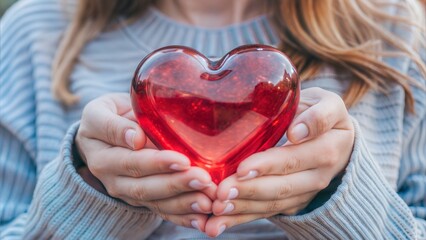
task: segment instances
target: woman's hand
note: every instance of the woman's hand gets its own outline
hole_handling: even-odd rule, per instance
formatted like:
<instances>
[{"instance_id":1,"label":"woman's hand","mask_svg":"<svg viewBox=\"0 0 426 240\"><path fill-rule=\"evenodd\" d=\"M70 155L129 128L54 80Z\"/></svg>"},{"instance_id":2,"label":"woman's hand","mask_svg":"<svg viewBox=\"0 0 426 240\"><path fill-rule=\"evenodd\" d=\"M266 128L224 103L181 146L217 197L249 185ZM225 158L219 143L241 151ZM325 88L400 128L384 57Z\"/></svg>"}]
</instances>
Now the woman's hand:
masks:
<instances>
[{"instance_id":1,"label":"woman's hand","mask_svg":"<svg viewBox=\"0 0 426 240\"><path fill-rule=\"evenodd\" d=\"M217 199L213 204L213 212L214 216L209 219L206 225L206 233L210 236L217 236L227 228L257 219L269 217L277 214L292 215L305 208L318 192L327 187L332 179L345 170L350 158L354 142L354 128L342 99L337 95L319 88L310 88L302 91L298 112L287 133L289 142L283 146L274 148L254 154L242 162L237 169L237 173L229 177L220 183L217 190Z\"/></svg>"},{"instance_id":2,"label":"woman's hand","mask_svg":"<svg viewBox=\"0 0 426 240\"><path fill-rule=\"evenodd\" d=\"M121 199L131 205L146 207L158 214L164 219L188 227L194 227L204 231L207 214L211 212L212 200L215 196L216 186L212 182L210 176L205 170L195 167L190 167L190 160L182 154L172 151L162 151L155 149L154 145L148 141L142 130L135 121L128 94L112 94L97 99L88 104L84 109L79 130L76 137L76 144L80 154L87 165L88 169L83 168L78 171L88 183L102 191L94 179L89 173L93 174L103 185L110 196Z\"/></svg>"}]
</instances>

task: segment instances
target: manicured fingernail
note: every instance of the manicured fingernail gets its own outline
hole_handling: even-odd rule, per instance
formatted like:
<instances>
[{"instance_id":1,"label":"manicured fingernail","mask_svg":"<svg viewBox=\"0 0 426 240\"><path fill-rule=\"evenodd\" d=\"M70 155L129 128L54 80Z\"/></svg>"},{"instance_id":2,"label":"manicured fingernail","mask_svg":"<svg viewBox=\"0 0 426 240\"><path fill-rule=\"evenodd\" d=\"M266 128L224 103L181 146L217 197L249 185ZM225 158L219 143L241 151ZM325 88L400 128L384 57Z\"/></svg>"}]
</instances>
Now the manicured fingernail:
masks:
<instances>
[{"instance_id":1,"label":"manicured fingernail","mask_svg":"<svg viewBox=\"0 0 426 240\"><path fill-rule=\"evenodd\" d=\"M198 221L194 220L192 220L191 223L192 227L200 231L200 229Z\"/></svg>"},{"instance_id":2,"label":"manicured fingernail","mask_svg":"<svg viewBox=\"0 0 426 240\"><path fill-rule=\"evenodd\" d=\"M189 166L185 166L175 163L173 164L171 164L169 168L172 170L178 171L182 171L188 169Z\"/></svg>"},{"instance_id":3,"label":"manicured fingernail","mask_svg":"<svg viewBox=\"0 0 426 240\"><path fill-rule=\"evenodd\" d=\"M133 150L134 148L134 138L136 134L136 133L137 132L132 129L128 129L125 133L125 140L128 146L132 148Z\"/></svg>"},{"instance_id":4,"label":"manicured fingernail","mask_svg":"<svg viewBox=\"0 0 426 240\"><path fill-rule=\"evenodd\" d=\"M246 175L242 177L238 178L238 180L243 181L247 180L252 179L258 176L258 171L254 170L250 170L247 175Z\"/></svg>"},{"instance_id":5,"label":"manicured fingernail","mask_svg":"<svg viewBox=\"0 0 426 240\"><path fill-rule=\"evenodd\" d=\"M235 199L238 195L239 194L238 189L234 188L231 188L229 191L227 198L227 200Z\"/></svg>"},{"instance_id":6,"label":"manicured fingernail","mask_svg":"<svg viewBox=\"0 0 426 240\"><path fill-rule=\"evenodd\" d=\"M203 210L202 210L197 202L195 202L191 204L191 209L195 211L196 212L200 213L204 213Z\"/></svg>"},{"instance_id":7,"label":"manicured fingernail","mask_svg":"<svg viewBox=\"0 0 426 240\"><path fill-rule=\"evenodd\" d=\"M210 186L211 184L212 183L205 184L207 183L201 183L198 179L194 179L189 182L189 187L194 188L192 189L200 190Z\"/></svg>"},{"instance_id":8,"label":"manicured fingernail","mask_svg":"<svg viewBox=\"0 0 426 240\"><path fill-rule=\"evenodd\" d=\"M234 204L233 204L229 202L226 204L226 206L224 210L223 210L221 214L225 214L229 213L234 210Z\"/></svg>"},{"instance_id":9,"label":"manicured fingernail","mask_svg":"<svg viewBox=\"0 0 426 240\"><path fill-rule=\"evenodd\" d=\"M305 124L301 123L300 123L293 128L292 133L293 136L296 141L299 141L303 139L308 136L309 132L309 131L308 127Z\"/></svg>"},{"instance_id":10,"label":"manicured fingernail","mask_svg":"<svg viewBox=\"0 0 426 240\"><path fill-rule=\"evenodd\" d=\"M221 225L218 230L218 234L215 236L217 237L225 231L226 227L226 225Z\"/></svg>"}]
</instances>

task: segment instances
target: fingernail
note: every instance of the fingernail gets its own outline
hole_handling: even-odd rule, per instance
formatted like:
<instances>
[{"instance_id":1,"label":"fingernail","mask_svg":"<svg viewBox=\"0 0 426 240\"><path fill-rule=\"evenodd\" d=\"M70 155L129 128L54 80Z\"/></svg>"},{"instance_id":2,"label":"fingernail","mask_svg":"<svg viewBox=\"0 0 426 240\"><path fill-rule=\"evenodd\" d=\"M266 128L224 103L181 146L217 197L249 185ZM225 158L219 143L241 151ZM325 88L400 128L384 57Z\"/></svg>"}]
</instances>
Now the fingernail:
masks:
<instances>
[{"instance_id":1,"label":"fingernail","mask_svg":"<svg viewBox=\"0 0 426 240\"><path fill-rule=\"evenodd\" d=\"M136 131L135 131L132 129L128 129L125 133L125 140L128 146L132 148L133 150L134 148L134 136L136 135Z\"/></svg>"},{"instance_id":2,"label":"fingernail","mask_svg":"<svg viewBox=\"0 0 426 240\"><path fill-rule=\"evenodd\" d=\"M188 169L188 166L184 166L176 163L172 164L171 164L169 168L172 170L178 171L182 171Z\"/></svg>"},{"instance_id":3,"label":"fingernail","mask_svg":"<svg viewBox=\"0 0 426 240\"><path fill-rule=\"evenodd\" d=\"M227 198L227 200L235 199L238 195L239 193L237 189L235 188L231 188L229 191Z\"/></svg>"},{"instance_id":4,"label":"fingernail","mask_svg":"<svg viewBox=\"0 0 426 240\"><path fill-rule=\"evenodd\" d=\"M294 136L295 141L299 141L303 139L308 136L309 132L309 131L306 125L302 123L300 123L293 128L292 132L293 138Z\"/></svg>"},{"instance_id":5,"label":"fingernail","mask_svg":"<svg viewBox=\"0 0 426 240\"><path fill-rule=\"evenodd\" d=\"M200 213L204 213L197 202L195 202L191 204L191 209L195 211L196 212Z\"/></svg>"},{"instance_id":6,"label":"fingernail","mask_svg":"<svg viewBox=\"0 0 426 240\"><path fill-rule=\"evenodd\" d=\"M192 189L200 190L205 188L211 185L211 183L208 183L208 184L200 182L198 179L194 179L189 182L189 187L194 188Z\"/></svg>"},{"instance_id":7,"label":"fingernail","mask_svg":"<svg viewBox=\"0 0 426 240\"><path fill-rule=\"evenodd\" d=\"M234 210L234 204L233 204L229 202L226 204L226 206L224 210L223 210L221 214L225 214L229 213Z\"/></svg>"},{"instance_id":8,"label":"fingernail","mask_svg":"<svg viewBox=\"0 0 426 240\"><path fill-rule=\"evenodd\" d=\"M258 171L254 170L250 170L247 175L246 175L242 177L238 178L238 180L243 181L247 180L252 179L258 176Z\"/></svg>"},{"instance_id":9,"label":"fingernail","mask_svg":"<svg viewBox=\"0 0 426 240\"><path fill-rule=\"evenodd\" d=\"M226 225L221 225L218 230L218 234L215 236L217 237L225 231L226 227Z\"/></svg>"},{"instance_id":10,"label":"fingernail","mask_svg":"<svg viewBox=\"0 0 426 240\"><path fill-rule=\"evenodd\" d=\"M192 227L200 231L200 229L198 221L194 220L192 220L191 223Z\"/></svg>"}]
</instances>

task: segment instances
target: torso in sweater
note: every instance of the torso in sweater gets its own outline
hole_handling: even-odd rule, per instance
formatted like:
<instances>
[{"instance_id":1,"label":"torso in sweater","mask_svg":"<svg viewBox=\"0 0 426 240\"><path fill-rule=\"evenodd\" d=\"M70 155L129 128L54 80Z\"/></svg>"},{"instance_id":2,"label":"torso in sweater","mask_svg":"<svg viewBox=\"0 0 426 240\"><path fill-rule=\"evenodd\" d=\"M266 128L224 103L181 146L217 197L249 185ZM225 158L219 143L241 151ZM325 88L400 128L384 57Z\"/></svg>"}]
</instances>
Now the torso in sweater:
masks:
<instances>
[{"instance_id":1,"label":"torso in sweater","mask_svg":"<svg viewBox=\"0 0 426 240\"><path fill-rule=\"evenodd\" d=\"M64 107L54 99L51 93L51 66L59 41L67 26L68 22L57 1L44 0L37 3L28 0L20 5L21 11L16 11L19 15L8 19L20 19L15 28L16 34L2 40L2 47L9 48L8 51L23 51L20 58L7 60L16 67L14 72L8 72L4 75L18 75L24 72L31 72L32 79L27 79L20 82L6 82L1 90L2 96L0 101L1 123L10 133L17 136L24 144L24 149L30 153L32 160L19 163L17 169L3 174L4 178L12 178L19 184L21 189L28 189L27 193L9 195L9 202L24 202L23 206L31 201L31 193L37 179L37 174L44 166L58 155L62 139L70 125L80 118L82 109L90 100L110 92L128 92L134 70L141 59L147 54L155 49L168 45L186 45L194 48L207 56L220 57L233 48L242 44L259 43L276 46L278 42L277 36L267 16L261 16L243 23L218 29L204 29L174 22L155 9L149 9L143 17L128 27L119 19L115 22L124 26L115 30L103 33L85 46L70 77L70 89L82 99L78 104L69 108ZM406 118L404 111L404 93L400 87L395 86L388 95L373 92L369 92L357 105L350 109L351 115L358 120L371 153L379 160L379 164L387 180L393 188L397 189L399 176L405 172L400 167L400 159L405 138L411 134L418 118L425 111L424 94L419 90L415 90L416 108L418 115ZM284 238L284 232L267 220L261 220L231 229L221 237L225 239L237 237L243 239L269 239ZM302 87L320 87L342 95L351 79L349 75L336 74L331 68L325 68L317 78L303 81ZM204 237L195 231L164 222L152 235L151 239L163 239ZM8 218L12 219L25 209L18 205L0 206L0 211L10 211ZM6 192L17 192L10 186L0 190L0 198L4 198ZM401 69L408 69L408 61L400 61ZM279 144L285 142L284 137ZM4 210L10 207L14 210ZM34 6L29 8L26 4ZM11 146L10 151L15 151Z\"/></svg>"}]
</instances>

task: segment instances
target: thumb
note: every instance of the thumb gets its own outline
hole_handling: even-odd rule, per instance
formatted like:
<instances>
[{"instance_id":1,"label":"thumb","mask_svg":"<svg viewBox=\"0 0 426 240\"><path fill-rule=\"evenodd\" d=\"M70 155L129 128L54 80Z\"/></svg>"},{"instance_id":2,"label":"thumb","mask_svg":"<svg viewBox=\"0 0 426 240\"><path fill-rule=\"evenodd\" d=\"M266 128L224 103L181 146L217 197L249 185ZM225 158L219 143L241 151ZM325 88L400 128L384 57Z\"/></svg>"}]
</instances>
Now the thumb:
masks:
<instances>
[{"instance_id":1,"label":"thumb","mask_svg":"<svg viewBox=\"0 0 426 240\"><path fill-rule=\"evenodd\" d=\"M112 146L119 146L135 150L143 148L146 142L146 136L141 128L135 120L127 117L132 110L129 96L125 94L110 94L94 100L87 105L84 109L80 129L85 137L102 141Z\"/></svg>"},{"instance_id":2,"label":"thumb","mask_svg":"<svg viewBox=\"0 0 426 240\"><path fill-rule=\"evenodd\" d=\"M352 125L343 100L337 94L318 88L309 88L301 92L301 97L299 107L301 109L295 119L294 119L287 132L287 137L290 142L295 144L304 142L314 138L332 129L350 129Z\"/></svg>"}]
</instances>

